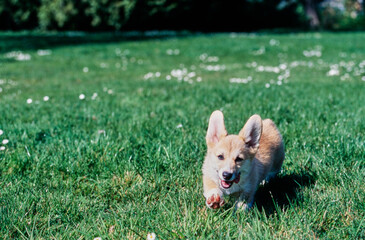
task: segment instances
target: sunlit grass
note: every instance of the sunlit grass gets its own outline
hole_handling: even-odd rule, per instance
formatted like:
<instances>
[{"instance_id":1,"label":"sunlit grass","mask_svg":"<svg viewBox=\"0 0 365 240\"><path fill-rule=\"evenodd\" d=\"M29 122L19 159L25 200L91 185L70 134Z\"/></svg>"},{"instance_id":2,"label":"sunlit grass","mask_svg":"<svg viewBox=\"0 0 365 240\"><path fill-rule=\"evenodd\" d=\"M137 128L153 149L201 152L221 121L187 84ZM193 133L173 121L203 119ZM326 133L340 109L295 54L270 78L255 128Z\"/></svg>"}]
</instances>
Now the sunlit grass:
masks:
<instances>
[{"instance_id":1,"label":"sunlit grass","mask_svg":"<svg viewBox=\"0 0 365 240\"><path fill-rule=\"evenodd\" d=\"M3 33L0 37L0 237L7 239L21 238L64 239L131 239L146 238L148 233L154 232L159 239L272 239L313 239L317 238L354 239L365 237L364 225L365 199L364 183L365 81L365 35L361 33L325 34L312 33L272 35L238 34L190 35L177 37L130 40L109 35L85 35L77 38L73 37L46 36ZM284 137L286 148L286 157L280 177L259 188L255 205L251 211L232 215L233 200L217 212L206 209L202 193L201 168L205 152L205 133L210 113L218 108L224 112L228 132L237 133L249 116L255 113L274 120Z\"/></svg>"}]
</instances>

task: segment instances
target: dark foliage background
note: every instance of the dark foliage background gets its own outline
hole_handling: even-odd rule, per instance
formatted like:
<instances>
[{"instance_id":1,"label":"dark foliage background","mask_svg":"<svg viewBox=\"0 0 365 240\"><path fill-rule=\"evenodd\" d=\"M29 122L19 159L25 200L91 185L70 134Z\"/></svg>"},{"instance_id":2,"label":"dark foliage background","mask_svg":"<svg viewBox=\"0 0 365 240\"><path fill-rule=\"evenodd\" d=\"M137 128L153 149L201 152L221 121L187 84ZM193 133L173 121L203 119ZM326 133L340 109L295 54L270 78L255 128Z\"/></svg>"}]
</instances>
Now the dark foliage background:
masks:
<instances>
[{"instance_id":1,"label":"dark foliage background","mask_svg":"<svg viewBox=\"0 0 365 240\"><path fill-rule=\"evenodd\" d=\"M96 31L125 30L159 30L163 29L180 30L184 29L196 31L249 31L261 29L282 28L302 28L343 30L352 29L364 29L365 25L364 10L364 0L235 0L228 1L218 0L181 0L177 1L169 0L0 0L0 30L38 29L43 30L73 30Z\"/></svg>"}]
</instances>

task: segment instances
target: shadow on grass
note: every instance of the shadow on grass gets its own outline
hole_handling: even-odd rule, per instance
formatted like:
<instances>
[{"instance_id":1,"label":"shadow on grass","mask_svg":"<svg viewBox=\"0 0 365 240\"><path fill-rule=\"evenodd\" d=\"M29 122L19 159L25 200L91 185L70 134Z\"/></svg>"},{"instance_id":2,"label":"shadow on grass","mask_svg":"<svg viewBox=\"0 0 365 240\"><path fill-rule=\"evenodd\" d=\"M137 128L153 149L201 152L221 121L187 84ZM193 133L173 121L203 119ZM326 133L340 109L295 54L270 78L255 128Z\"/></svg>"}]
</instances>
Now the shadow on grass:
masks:
<instances>
[{"instance_id":1,"label":"shadow on grass","mask_svg":"<svg viewBox=\"0 0 365 240\"><path fill-rule=\"evenodd\" d=\"M305 172L303 171L299 173L281 176L280 175L273 179L268 183L262 186L260 186L255 196L255 204L260 211L264 211L267 215L271 215L272 213L276 211L276 207L283 209L291 203L289 202L301 201L301 188L313 185L315 183L316 177L313 172Z\"/></svg>"},{"instance_id":2,"label":"shadow on grass","mask_svg":"<svg viewBox=\"0 0 365 240\"><path fill-rule=\"evenodd\" d=\"M181 31L183 32L167 31L152 31L148 32L135 32L113 33L95 33L73 32L49 33L25 32L14 33L10 32L0 33L0 53L3 53L16 50L30 50L45 49L66 46L87 44L110 43L129 41L139 41L154 40L158 39L162 40L174 37L181 37L196 36L197 34Z\"/></svg>"}]
</instances>

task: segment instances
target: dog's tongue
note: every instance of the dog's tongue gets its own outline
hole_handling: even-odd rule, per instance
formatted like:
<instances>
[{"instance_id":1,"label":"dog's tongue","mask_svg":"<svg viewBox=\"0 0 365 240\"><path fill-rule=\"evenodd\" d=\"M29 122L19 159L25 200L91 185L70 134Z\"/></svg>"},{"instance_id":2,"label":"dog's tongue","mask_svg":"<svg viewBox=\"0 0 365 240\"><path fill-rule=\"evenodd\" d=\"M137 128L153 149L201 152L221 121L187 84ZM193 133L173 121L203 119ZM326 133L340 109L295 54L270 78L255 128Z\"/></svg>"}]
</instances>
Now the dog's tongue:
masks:
<instances>
[{"instance_id":1,"label":"dog's tongue","mask_svg":"<svg viewBox=\"0 0 365 240\"><path fill-rule=\"evenodd\" d=\"M231 185L231 183L225 181L221 181L223 187L225 188L229 188Z\"/></svg>"},{"instance_id":2,"label":"dog's tongue","mask_svg":"<svg viewBox=\"0 0 365 240\"><path fill-rule=\"evenodd\" d=\"M223 188L227 188L226 189L231 187L233 183L239 183L240 179L240 174L232 181L227 181L221 180L221 184Z\"/></svg>"}]
</instances>

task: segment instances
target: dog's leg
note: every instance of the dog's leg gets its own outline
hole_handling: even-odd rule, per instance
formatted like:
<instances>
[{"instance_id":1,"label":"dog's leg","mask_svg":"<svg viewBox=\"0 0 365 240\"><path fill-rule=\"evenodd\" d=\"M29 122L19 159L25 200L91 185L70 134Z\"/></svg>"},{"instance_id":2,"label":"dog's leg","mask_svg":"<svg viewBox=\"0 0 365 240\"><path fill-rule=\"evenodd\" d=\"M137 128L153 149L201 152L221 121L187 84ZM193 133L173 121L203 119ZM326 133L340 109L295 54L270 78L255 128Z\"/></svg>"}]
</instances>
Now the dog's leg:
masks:
<instances>
[{"instance_id":1,"label":"dog's leg","mask_svg":"<svg viewBox=\"0 0 365 240\"><path fill-rule=\"evenodd\" d=\"M220 207L224 204L223 194L218 185L212 180L208 177L207 176L203 176L203 183L204 191L204 195L206 199L206 203L207 207L212 209L216 209Z\"/></svg>"},{"instance_id":2,"label":"dog's leg","mask_svg":"<svg viewBox=\"0 0 365 240\"><path fill-rule=\"evenodd\" d=\"M254 201L255 191L252 191L252 189L249 193L245 192L242 192L237 201L235 205L235 211L240 210L248 211L253 205Z\"/></svg>"},{"instance_id":3,"label":"dog's leg","mask_svg":"<svg viewBox=\"0 0 365 240\"><path fill-rule=\"evenodd\" d=\"M251 203L251 207L248 203L247 205L247 199L248 199L246 195L243 192L239 197L235 205L234 213L235 212L239 210L243 210L247 211L251 208L252 204Z\"/></svg>"}]
</instances>

